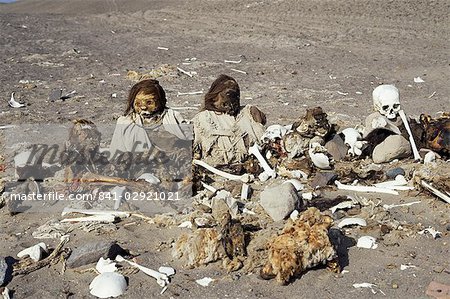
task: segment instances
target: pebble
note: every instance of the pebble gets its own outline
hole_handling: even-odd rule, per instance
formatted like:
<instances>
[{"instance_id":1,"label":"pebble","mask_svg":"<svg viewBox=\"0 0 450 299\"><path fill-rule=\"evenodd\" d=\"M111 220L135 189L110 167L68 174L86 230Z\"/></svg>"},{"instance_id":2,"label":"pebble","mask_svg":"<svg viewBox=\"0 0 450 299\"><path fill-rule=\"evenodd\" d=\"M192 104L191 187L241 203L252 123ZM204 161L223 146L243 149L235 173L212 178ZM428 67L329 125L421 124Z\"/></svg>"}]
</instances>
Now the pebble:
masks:
<instances>
[{"instance_id":1,"label":"pebble","mask_svg":"<svg viewBox=\"0 0 450 299\"><path fill-rule=\"evenodd\" d=\"M395 168L390 169L386 172L386 176L390 179L395 179L398 175L402 175L405 176L405 170L403 168L397 167Z\"/></svg>"},{"instance_id":2,"label":"pebble","mask_svg":"<svg viewBox=\"0 0 450 299\"><path fill-rule=\"evenodd\" d=\"M332 172L317 172L314 178L311 183L311 185L314 189L318 187L322 187L324 186L333 184L334 182L338 177L338 176L336 173Z\"/></svg>"},{"instance_id":3,"label":"pebble","mask_svg":"<svg viewBox=\"0 0 450 299\"><path fill-rule=\"evenodd\" d=\"M330 155L332 156L335 161L339 161L343 160L346 156L348 151L348 147L345 144L343 139L337 134L333 137L333 139L326 143L325 147Z\"/></svg>"}]
</instances>

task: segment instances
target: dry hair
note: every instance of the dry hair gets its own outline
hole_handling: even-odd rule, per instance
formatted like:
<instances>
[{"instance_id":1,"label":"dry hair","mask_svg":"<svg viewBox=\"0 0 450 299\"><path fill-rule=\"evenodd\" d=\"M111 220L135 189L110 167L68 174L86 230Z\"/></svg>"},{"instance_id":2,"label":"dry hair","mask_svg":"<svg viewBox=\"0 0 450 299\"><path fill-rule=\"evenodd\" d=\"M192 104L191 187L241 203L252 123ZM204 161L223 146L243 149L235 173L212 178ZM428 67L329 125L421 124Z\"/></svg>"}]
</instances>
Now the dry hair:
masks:
<instances>
[{"instance_id":1,"label":"dry hair","mask_svg":"<svg viewBox=\"0 0 450 299\"><path fill-rule=\"evenodd\" d=\"M158 102L160 102L161 111L156 112L162 112L166 107L166 103L167 101L164 89L160 86L158 81L153 79L147 79L139 82L134 85L130 90L127 103L127 107L125 111L125 115L128 115L134 111L134 102L137 94L142 91L146 94L154 95Z\"/></svg>"},{"instance_id":2,"label":"dry hair","mask_svg":"<svg viewBox=\"0 0 450 299\"><path fill-rule=\"evenodd\" d=\"M203 108L202 110L206 110L215 111L217 110L216 103L218 95L223 91L227 89L231 89L237 92L238 96L240 93L240 89L237 81L233 78L227 75L221 74L212 84L210 88L205 96Z\"/></svg>"}]
</instances>

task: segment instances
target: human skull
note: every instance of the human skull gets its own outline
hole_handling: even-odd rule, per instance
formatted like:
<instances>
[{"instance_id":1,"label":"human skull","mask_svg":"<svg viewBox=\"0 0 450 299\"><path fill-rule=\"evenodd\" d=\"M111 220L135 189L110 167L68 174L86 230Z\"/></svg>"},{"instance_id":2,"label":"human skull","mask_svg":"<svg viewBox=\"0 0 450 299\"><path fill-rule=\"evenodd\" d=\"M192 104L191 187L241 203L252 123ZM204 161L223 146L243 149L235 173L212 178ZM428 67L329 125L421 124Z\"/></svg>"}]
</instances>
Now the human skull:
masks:
<instances>
[{"instance_id":1,"label":"human skull","mask_svg":"<svg viewBox=\"0 0 450 299\"><path fill-rule=\"evenodd\" d=\"M393 85L380 85L374 89L373 94L372 92L374 109L389 119L395 119L400 111L399 90Z\"/></svg>"}]
</instances>

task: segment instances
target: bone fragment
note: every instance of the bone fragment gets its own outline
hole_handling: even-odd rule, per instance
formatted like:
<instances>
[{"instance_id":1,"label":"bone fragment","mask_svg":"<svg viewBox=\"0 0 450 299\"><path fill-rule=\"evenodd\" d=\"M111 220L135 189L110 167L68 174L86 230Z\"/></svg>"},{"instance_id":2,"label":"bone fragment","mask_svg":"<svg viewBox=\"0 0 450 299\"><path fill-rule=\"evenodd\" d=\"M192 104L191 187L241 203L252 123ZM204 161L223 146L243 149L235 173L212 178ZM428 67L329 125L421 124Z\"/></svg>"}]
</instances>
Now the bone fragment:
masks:
<instances>
[{"instance_id":1,"label":"bone fragment","mask_svg":"<svg viewBox=\"0 0 450 299\"><path fill-rule=\"evenodd\" d=\"M399 114L404 124L409 136L409 140L411 145L414 157L414 159L420 161L421 159L421 158L418 151L417 146L415 142L409 125L406 115L402 109L401 111L400 109Z\"/></svg>"},{"instance_id":2,"label":"bone fragment","mask_svg":"<svg viewBox=\"0 0 450 299\"><path fill-rule=\"evenodd\" d=\"M253 176L249 174L244 174L239 176L237 175L230 174L215 168L204 162L199 160L194 159L193 162L194 165L197 165L202 167L217 175L221 176L230 180L236 181L240 181L246 183L250 182L253 178Z\"/></svg>"},{"instance_id":3,"label":"bone fragment","mask_svg":"<svg viewBox=\"0 0 450 299\"><path fill-rule=\"evenodd\" d=\"M169 283L169 279L167 275L164 274L146 267L142 266L138 264L127 260L120 255L116 255L116 261L121 262L126 262L132 266L137 268L146 274L156 279L157 283L162 287L164 287Z\"/></svg>"},{"instance_id":4,"label":"bone fragment","mask_svg":"<svg viewBox=\"0 0 450 299\"><path fill-rule=\"evenodd\" d=\"M234 60L224 60L225 64L226 63L238 64L241 63L242 60L236 60L238 61Z\"/></svg>"},{"instance_id":5,"label":"bone fragment","mask_svg":"<svg viewBox=\"0 0 450 299\"><path fill-rule=\"evenodd\" d=\"M229 70L240 73L248 75L247 74L247 72L241 70L235 69L233 69L233 68Z\"/></svg>"},{"instance_id":6,"label":"bone fragment","mask_svg":"<svg viewBox=\"0 0 450 299\"><path fill-rule=\"evenodd\" d=\"M256 143L250 147L248 151L248 153L253 155L255 156L267 175L273 178L277 177L276 176L276 172L272 169L259 151L258 146Z\"/></svg>"},{"instance_id":7,"label":"bone fragment","mask_svg":"<svg viewBox=\"0 0 450 299\"><path fill-rule=\"evenodd\" d=\"M373 186L359 186L347 185L343 184L338 181L335 182L335 183L338 189L342 190L346 190L360 192L366 192L383 193L395 195L400 195L397 191L385 188L381 188Z\"/></svg>"},{"instance_id":8,"label":"bone fragment","mask_svg":"<svg viewBox=\"0 0 450 299\"><path fill-rule=\"evenodd\" d=\"M194 71L187 71L182 69L178 67L177 66L177 70L184 74L189 75L187 76L192 77L198 73Z\"/></svg>"},{"instance_id":9,"label":"bone fragment","mask_svg":"<svg viewBox=\"0 0 450 299\"><path fill-rule=\"evenodd\" d=\"M410 206L414 204L421 203L421 201L415 201L413 202L401 204L397 204L387 205L388 204L383 205L383 208L387 210L391 209L391 208L407 206Z\"/></svg>"},{"instance_id":10,"label":"bone fragment","mask_svg":"<svg viewBox=\"0 0 450 299\"><path fill-rule=\"evenodd\" d=\"M203 89L202 91L186 92L179 92L177 93L177 97L187 95L196 95L201 94L203 93Z\"/></svg>"},{"instance_id":11,"label":"bone fragment","mask_svg":"<svg viewBox=\"0 0 450 299\"><path fill-rule=\"evenodd\" d=\"M432 185L423 180L421 180L421 185L426 188L431 192L446 202L450 204L450 197L445 194L432 186Z\"/></svg>"}]
</instances>

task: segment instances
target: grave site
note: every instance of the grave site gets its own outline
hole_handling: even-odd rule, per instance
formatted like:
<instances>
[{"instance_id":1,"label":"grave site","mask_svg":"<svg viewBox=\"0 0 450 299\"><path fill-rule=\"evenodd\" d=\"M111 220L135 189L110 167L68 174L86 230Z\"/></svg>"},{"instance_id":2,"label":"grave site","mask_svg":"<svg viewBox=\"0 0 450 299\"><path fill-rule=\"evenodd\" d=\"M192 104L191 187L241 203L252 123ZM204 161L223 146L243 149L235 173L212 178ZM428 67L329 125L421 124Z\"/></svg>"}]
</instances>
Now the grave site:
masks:
<instances>
[{"instance_id":1,"label":"grave site","mask_svg":"<svg viewBox=\"0 0 450 299\"><path fill-rule=\"evenodd\" d=\"M0 0L0 265L0 298L426 298L450 298L450 165L449 4L445 1L330 1L276 0L272 1L92 0Z\"/></svg>"}]
</instances>

